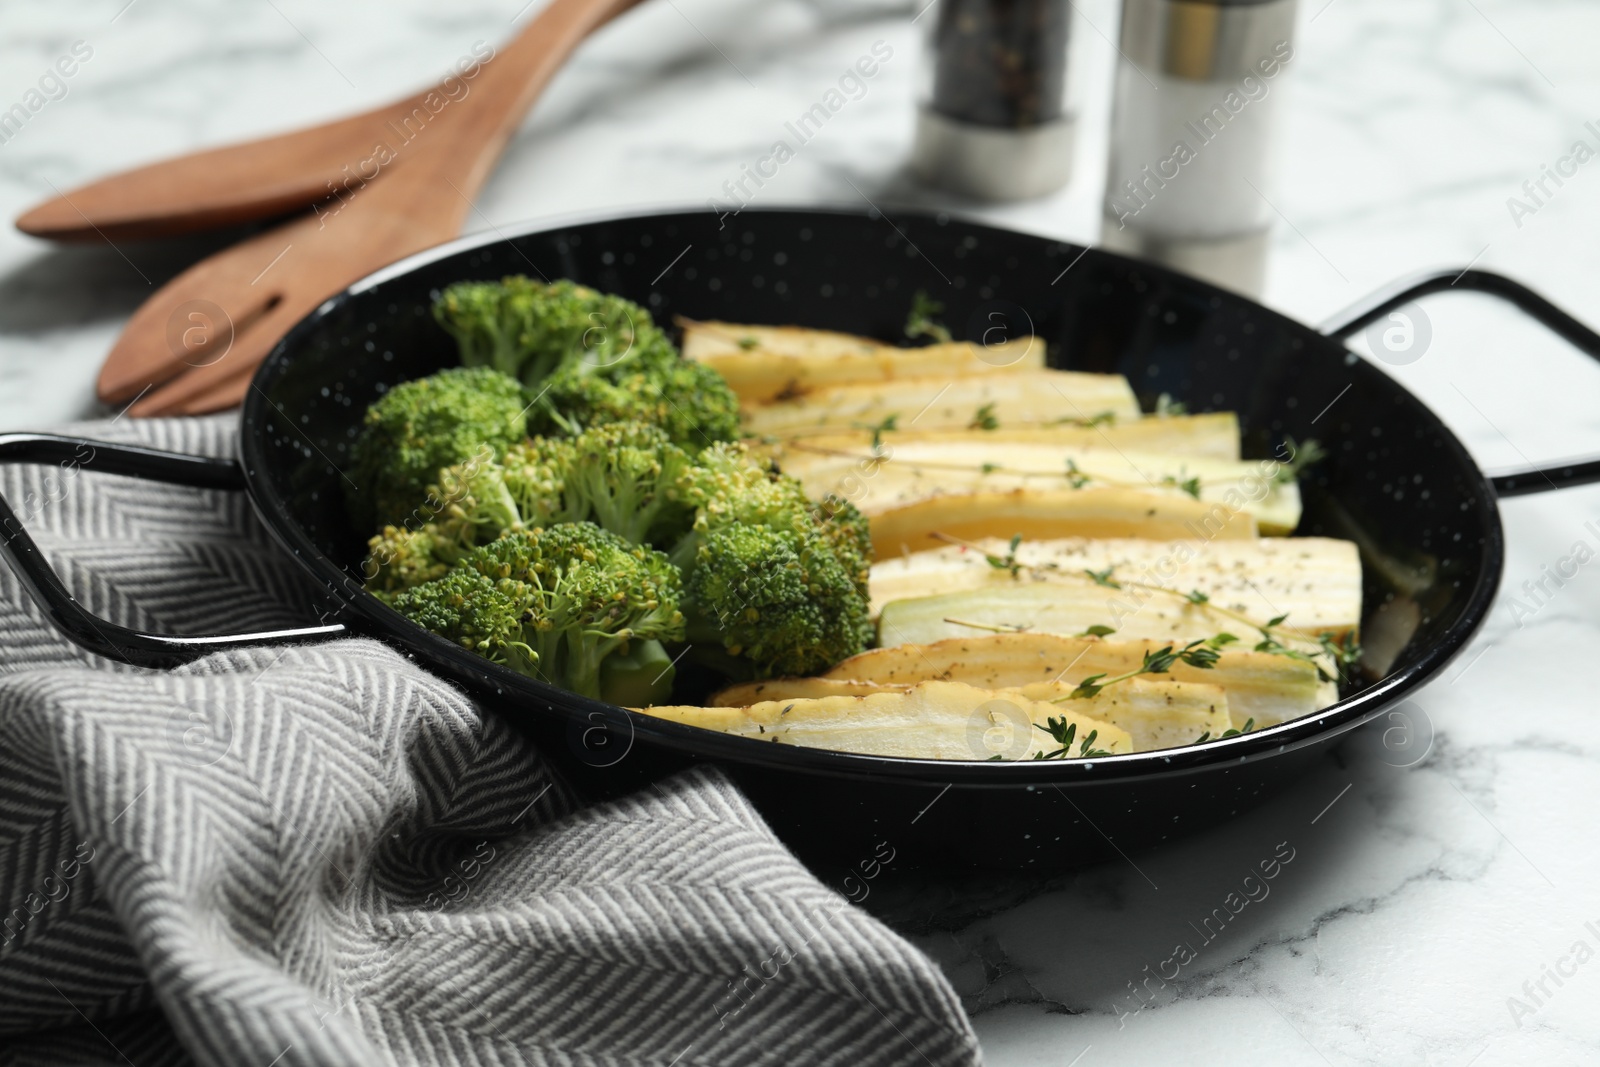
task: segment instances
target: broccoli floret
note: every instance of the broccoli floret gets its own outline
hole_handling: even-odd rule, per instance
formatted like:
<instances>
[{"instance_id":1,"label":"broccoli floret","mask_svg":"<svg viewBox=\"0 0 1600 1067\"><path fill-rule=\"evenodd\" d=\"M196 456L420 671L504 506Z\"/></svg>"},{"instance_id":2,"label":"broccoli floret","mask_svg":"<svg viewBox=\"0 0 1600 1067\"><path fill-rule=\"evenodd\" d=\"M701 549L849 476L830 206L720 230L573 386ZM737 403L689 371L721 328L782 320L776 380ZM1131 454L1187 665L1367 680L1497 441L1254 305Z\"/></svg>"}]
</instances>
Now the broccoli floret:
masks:
<instances>
[{"instance_id":1,"label":"broccoli floret","mask_svg":"<svg viewBox=\"0 0 1600 1067\"><path fill-rule=\"evenodd\" d=\"M674 445L655 427L618 424L598 427L570 439L537 438L510 447L498 462L476 460L442 471L430 492L439 505L434 519L413 533L380 535L371 541L366 573L378 579L368 585L377 591L391 591L423 581L437 563L454 564L474 547L494 540L505 533L560 523L590 521L636 544L672 543L690 528L694 510L682 499L680 484L691 463L688 454ZM422 564L413 562L414 551L397 551L396 538L427 546L428 555Z\"/></svg>"},{"instance_id":2,"label":"broccoli floret","mask_svg":"<svg viewBox=\"0 0 1600 1067\"><path fill-rule=\"evenodd\" d=\"M864 569L871 550L858 511L841 503L831 511L809 502L797 480L779 475L743 445L720 444L706 450L684 478L684 498L696 505L695 528L670 553L685 575L684 609L692 641L720 640L727 653L746 662L756 676L803 675L818 672L864 649L871 635Z\"/></svg>"},{"instance_id":3,"label":"broccoli floret","mask_svg":"<svg viewBox=\"0 0 1600 1067\"><path fill-rule=\"evenodd\" d=\"M552 481L546 458L532 441L509 447L499 462L480 455L460 465L443 469L427 491L432 519L419 526L389 527L369 541L369 554L364 566L368 589L382 596L435 579L475 547L497 539L505 533L560 519L560 481Z\"/></svg>"},{"instance_id":4,"label":"broccoli floret","mask_svg":"<svg viewBox=\"0 0 1600 1067\"><path fill-rule=\"evenodd\" d=\"M535 388L564 364L575 363L596 371L661 357L676 358L670 342L655 324L647 311L630 301L565 280L543 283L521 276L507 276L499 282L466 282L452 285L441 294L434 307L435 318L458 342L464 366L491 366Z\"/></svg>"},{"instance_id":5,"label":"broccoli floret","mask_svg":"<svg viewBox=\"0 0 1600 1067\"><path fill-rule=\"evenodd\" d=\"M731 526L697 537L697 555L687 571L684 605L690 641L720 642L728 654L751 663L757 676L802 676L819 672L862 650L865 645L863 627L854 620L855 611L864 607L852 577L822 539L763 526Z\"/></svg>"},{"instance_id":6,"label":"broccoli floret","mask_svg":"<svg viewBox=\"0 0 1600 1067\"><path fill-rule=\"evenodd\" d=\"M548 284L510 276L497 283L463 283L447 288L435 305L435 318L456 338L465 365L494 367L519 378L536 400L529 427L537 435L570 435L608 422L645 423L662 427L672 441L694 452L715 441L732 440L738 436L738 400L717 371L682 358L645 309L625 299L562 280Z\"/></svg>"},{"instance_id":7,"label":"broccoli floret","mask_svg":"<svg viewBox=\"0 0 1600 1067\"><path fill-rule=\"evenodd\" d=\"M698 646L697 657L731 673L759 676L812 674L864 649L872 635L868 620L870 543L865 520L853 506L835 499L813 504L797 480L777 473L743 444L718 443L693 458L655 427L617 424L595 427L570 438L536 438L510 448L499 462L471 463L443 471L433 489L442 506L436 520L415 531L389 531L372 541L369 587L382 596L437 577L441 568L460 563L500 580L535 568L549 539L562 530L604 530L611 542L666 565L681 589L682 618L675 624ZM519 639L534 651L544 676L589 678L595 653L570 651L567 643L547 644L536 629ZM610 670L620 676L624 662L644 656L630 671L636 680L648 672L658 650L635 646L629 657L617 658ZM672 640L631 621L627 626L650 640ZM544 606L541 619L576 609ZM651 596L636 592L623 598L628 604L651 600ZM651 552L640 544L670 547L670 557ZM587 681L562 683L583 693Z\"/></svg>"},{"instance_id":8,"label":"broccoli floret","mask_svg":"<svg viewBox=\"0 0 1600 1067\"><path fill-rule=\"evenodd\" d=\"M871 541L869 521L855 505L837 496L830 495L821 502L813 505L813 514L824 537L831 543L843 566L852 574L856 588L862 597L870 600Z\"/></svg>"},{"instance_id":9,"label":"broccoli floret","mask_svg":"<svg viewBox=\"0 0 1600 1067\"><path fill-rule=\"evenodd\" d=\"M635 544L670 543L685 534L692 524L693 509L683 498L680 485L693 463L688 453L670 441L664 431L648 425L620 423L597 426L572 437L552 460L551 467L561 464L560 517L566 521L589 520Z\"/></svg>"},{"instance_id":10,"label":"broccoli floret","mask_svg":"<svg viewBox=\"0 0 1600 1067\"><path fill-rule=\"evenodd\" d=\"M437 531L430 525L420 529L398 528L390 525L369 541L369 554L364 566L367 589L385 599L406 589L441 578L448 572L450 566L459 556L448 543L441 544Z\"/></svg>"},{"instance_id":11,"label":"broccoli floret","mask_svg":"<svg viewBox=\"0 0 1600 1067\"><path fill-rule=\"evenodd\" d=\"M584 428L610 423L649 424L661 427L673 442L694 453L715 442L734 440L738 435L739 402L719 373L710 367L674 357L671 363L662 363L646 371L618 376L593 373L583 368L566 367L551 376L530 413L530 429L536 433L572 434Z\"/></svg>"},{"instance_id":12,"label":"broccoli floret","mask_svg":"<svg viewBox=\"0 0 1600 1067\"><path fill-rule=\"evenodd\" d=\"M586 696L641 705L667 697L674 672L659 642L683 640L684 620L679 608L683 588L678 571L661 553L630 543L589 523L564 523L540 530L519 530L473 550L443 578L396 595L393 606L417 622L491 659ZM647 680L642 672L659 663L667 664Z\"/></svg>"},{"instance_id":13,"label":"broccoli floret","mask_svg":"<svg viewBox=\"0 0 1600 1067\"><path fill-rule=\"evenodd\" d=\"M441 578L401 592L390 601L395 609L419 624L491 660L528 675L538 676L541 658L526 639L535 603L532 591L514 583L494 581L471 567L457 566Z\"/></svg>"},{"instance_id":14,"label":"broccoli floret","mask_svg":"<svg viewBox=\"0 0 1600 1067\"><path fill-rule=\"evenodd\" d=\"M369 408L353 448L349 478L355 487L346 494L352 520L358 528L370 530L389 524L402 525L414 515L426 520L436 508L426 492L442 469L477 457L494 458L526 436L527 399L517 381L489 368L453 369L396 386Z\"/></svg>"}]
</instances>

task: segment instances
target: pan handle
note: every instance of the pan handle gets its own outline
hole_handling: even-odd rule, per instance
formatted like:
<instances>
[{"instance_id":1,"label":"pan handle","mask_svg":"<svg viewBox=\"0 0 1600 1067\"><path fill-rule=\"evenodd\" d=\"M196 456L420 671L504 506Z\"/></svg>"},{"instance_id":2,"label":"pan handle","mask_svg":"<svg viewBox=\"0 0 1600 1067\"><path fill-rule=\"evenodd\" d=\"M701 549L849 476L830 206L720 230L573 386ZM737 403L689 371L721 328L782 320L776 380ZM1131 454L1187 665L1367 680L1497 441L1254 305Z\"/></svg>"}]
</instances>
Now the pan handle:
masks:
<instances>
[{"instance_id":1,"label":"pan handle","mask_svg":"<svg viewBox=\"0 0 1600 1067\"><path fill-rule=\"evenodd\" d=\"M1600 360L1600 334L1523 285L1496 273L1469 268L1426 273L1391 284L1321 324L1322 334L1342 341L1392 311L1423 296L1455 290L1474 290L1506 300L1596 360ZM1507 497L1600 482L1600 459L1572 461L1545 468L1535 468L1488 476L1498 496Z\"/></svg>"},{"instance_id":2,"label":"pan handle","mask_svg":"<svg viewBox=\"0 0 1600 1067\"><path fill-rule=\"evenodd\" d=\"M76 601L39 551L9 504L0 496L0 544L24 586L52 623L73 642L101 656L142 667L170 669L210 653L247 646L280 645L347 633L347 626L337 622L296 629L221 636L177 636L143 633L95 616ZM237 462L162 451L136 446L48 434L0 433L0 463L56 464L65 469L77 468L202 488L238 491L246 486Z\"/></svg>"}]
</instances>

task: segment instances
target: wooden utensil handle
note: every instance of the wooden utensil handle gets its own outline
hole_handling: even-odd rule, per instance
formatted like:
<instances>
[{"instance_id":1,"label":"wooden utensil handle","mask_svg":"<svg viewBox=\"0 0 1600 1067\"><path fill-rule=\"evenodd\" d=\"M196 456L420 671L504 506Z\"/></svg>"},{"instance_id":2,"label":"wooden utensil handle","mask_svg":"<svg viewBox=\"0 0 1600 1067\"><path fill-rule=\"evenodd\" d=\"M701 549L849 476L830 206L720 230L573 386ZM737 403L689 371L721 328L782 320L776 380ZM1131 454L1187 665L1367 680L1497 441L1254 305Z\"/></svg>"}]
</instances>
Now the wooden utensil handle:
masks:
<instances>
[{"instance_id":1,"label":"wooden utensil handle","mask_svg":"<svg viewBox=\"0 0 1600 1067\"><path fill-rule=\"evenodd\" d=\"M429 116L439 100L453 100L465 84L468 95L476 90L475 75L445 82L366 112L310 127L170 158L103 177L34 205L15 220L19 230L32 236L59 241L90 241L157 238L242 224L284 215L331 198L370 157L372 148L419 115ZM547 50L551 23L542 12L497 53L499 66L525 69L529 54ZM608 13L570 12L589 21L590 30L634 4L618 3ZM513 99L506 102L515 114L524 109L551 72L544 73L518 107Z\"/></svg>"},{"instance_id":2,"label":"wooden utensil handle","mask_svg":"<svg viewBox=\"0 0 1600 1067\"><path fill-rule=\"evenodd\" d=\"M236 404L248 388L255 368L282 332L326 298L389 262L456 236L476 194L528 105L587 34L641 0L553 0L505 50L485 62L469 93L425 104L412 129L392 128L368 167L334 204L220 253L173 280L140 308L102 368L99 393L108 400L125 399L148 387L128 409L133 416L218 410ZM172 310L197 297L214 303L233 328L221 353L196 363L161 344L160 331L168 327ZM392 167L395 173L377 182L377 175Z\"/></svg>"},{"instance_id":3,"label":"wooden utensil handle","mask_svg":"<svg viewBox=\"0 0 1600 1067\"><path fill-rule=\"evenodd\" d=\"M438 131L418 140L415 152L410 144L397 155L420 157L406 162L407 169L421 162L439 178L446 178L463 195L470 198L481 188L529 107L580 44L601 26L642 2L638 0L553 0L522 32L485 63L467 95L442 110Z\"/></svg>"}]
</instances>

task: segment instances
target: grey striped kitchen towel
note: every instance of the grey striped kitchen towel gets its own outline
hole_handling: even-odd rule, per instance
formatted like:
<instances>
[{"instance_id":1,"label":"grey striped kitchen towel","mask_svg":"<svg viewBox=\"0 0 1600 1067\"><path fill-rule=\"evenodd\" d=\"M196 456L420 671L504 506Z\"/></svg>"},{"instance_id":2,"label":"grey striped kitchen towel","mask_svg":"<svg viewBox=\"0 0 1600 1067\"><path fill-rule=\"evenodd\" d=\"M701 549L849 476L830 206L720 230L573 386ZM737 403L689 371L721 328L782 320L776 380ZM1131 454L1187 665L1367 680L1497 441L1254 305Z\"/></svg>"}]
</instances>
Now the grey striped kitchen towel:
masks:
<instances>
[{"instance_id":1,"label":"grey striped kitchen towel","mask_svg":"<svg viewBox=\"0 0 1600 1067\"><path fill-rule=\"evenodd\" d=\"M362 640L215 655L176 672L143 671L98 660L61 640L4 567L0 570L0 1064L289 1066L303 1064L558 1064L562 1065L969 1064L979 1061L975 1038L952 991L929 959L805 872L733 787L713 770L685 774L621 802L583 808L553 782L538 752L500 721L384 645ZM304 623L311 611L304 586L252 518L242 495L171 488L59 467L0 470L0 487L81 601L117 623L166 632L218 632ZM235 442L231 418L87 424L72 431L186 451L227 455Z\"/></svg>"}]
</instances>

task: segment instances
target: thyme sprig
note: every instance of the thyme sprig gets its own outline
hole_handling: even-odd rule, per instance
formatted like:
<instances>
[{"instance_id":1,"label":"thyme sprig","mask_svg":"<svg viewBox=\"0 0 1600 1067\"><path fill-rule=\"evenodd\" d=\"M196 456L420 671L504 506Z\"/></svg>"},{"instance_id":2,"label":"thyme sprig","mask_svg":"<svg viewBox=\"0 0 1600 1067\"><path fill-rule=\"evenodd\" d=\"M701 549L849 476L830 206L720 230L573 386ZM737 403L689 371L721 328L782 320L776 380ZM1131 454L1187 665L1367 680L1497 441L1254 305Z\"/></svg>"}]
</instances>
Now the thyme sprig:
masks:
<instances>
[{"instance_id":1,"label":"thyme sprig","mask_svg":"<svg viewBox=\"0 0 1600 1067\"><path fill-rule=\"evenodd\" d=\"M1160 482L1161 486L1177 488L1198 501L1201 493L1201 484L1199 476L1194 476L1180 480L1176 475L1165 475Z\"/></svg>"},{"instance_id":2,"label":"thyme sprig","mask_svg":"<svg viewBox=\"0 0 1600 1067\"><path fill-rule=\"evenodd\" d=\"M997 557L990 553L984 552L986 560L992 568L1007 570L1013 578L1017 577L1022 567L1017 558L1017 551L1023 538L1021 534L1016 534L1010 539L1006 555L1002 557Z\"/></svg>"},{"instance_id":3,"label":"thyme sprig","mask_svg":"<svg viewBox=\"0 0 1600 1067\"><path fill-rule=\"evenodd\" d=\"M1113 425L1116 421L1116 413L1108 410L1099 413L1091 417L1067 416L1048 421L1043 425L1050 426L1061 426L1068 425L1086 428L1094 428L1104 425Z\"/></svg>"},{"instance_id":4,"label":"thyme sprig","mask_svg":"<svg viewBox=\"0 0 1600 1067\"><path fill-rule=\"evenodd\" d=\"M925 290L918 290L914 296L904 327L905 336L910 339L928 337L939 343L950 343L953 339L951 333L938 319L945 309L943 304L930 298Z\"/></svg>"},{"instance_id":5,"label":"thyme sprig","mask_svg":"<svg viewBox=\"0 0 1600 1067\"><path fill-rule=\"evenodd\" d=\"M874 457L882 453L882 435L897 429L899 413L895 412L888 415L877 423L851 423L853 429L867 430L871 432L871 446Z\"/></svg>"},{"instance_id":6,"label":"thyme sprig","mask_svg":"<svg viewBox=\"0 0 1600 1067\"><path fill-rule=\"evenodd\" d=\"M953 617L945 617L942 621L946 623L999 633L1020 633L1025 632L1030 628L1022 625L1002 623L988 623L961 619Z\"/></svg>"},{"instance_id":7,"label":"thyme sprig","mask_svg":"<svg viewBox=\"0 0 1600 1067\"><path fill-rule=\"evenodd\" d=\"M1326 458L1328 453L1316 439L1308 439L1301 444L1297 444L1293 438L1285 436L1284 445L1290 453L1290 458L1284 462L1274 476L1274 480L1280 484L1293 484L1307 468Z\"/></svg>"},{"instance_id":8,"label":"thyme sprig","mask_svg":"<svg viewBox=\"0 0 1600 1067\"><path fill-rule=\"evenodd\" d=\"M1099 731L1093 728L1078 744L1078 751L1074 756L1072 749L1076 736L1076 723L1068 722L1065 717L1056 717L1052 716L1047 718L1047 726L1034 725L1049 736L1060 746L1055 751L1035 753L1033 759L1096 758L1113 755L1109 750L1095 749L1093 745Z\"/></svg>"},{"instance_id":9,"label":"thyme sprig","mask_svg":"<svg viewBox=\"0 0 1600 1067\"><path fill-rule=\"evenodd\" d=\"M1254 727L1254 720L1252 716L1246 722L1242 728L1231 728L1218 735L1219 740L1250 733ZM1210 731L1205 731L1191 744L1200 744L1210 739Z\"/></svg>"},{"instance_id":10,"label":"thyme sprig","mask_svg":"<svg viewBox=\"0 0 1600 1067\"><path fill-rule=\"evenodd\" d=\"M1144 652L1142 663L1138 668L1109 677L1103 673L1084 678L1071 693L1064 697L1054 698L1054 702L1076 699L1091 699L1109 686L1145 674L1167 674L1179 662L1198 669L1213 669L1220 658L1220 649L1239 640L1233 634L1220 633L1210 638L1193 640L1179 649L1169 644L1158 650Z\"/></svg>"},{"instance_id":11,"label":"thyme sprig","mask_svg":"<svg viewBox=\"0 0 1600 1067\"><path fill-rule=\"evenodd\" d=\"M1123 588L1122 584L1113 578L1115 567L1111 566L1099 571L1085 568L1083 573L1096 584L1107 588L1118 589Z\"/></svg>"}]
</instances>

